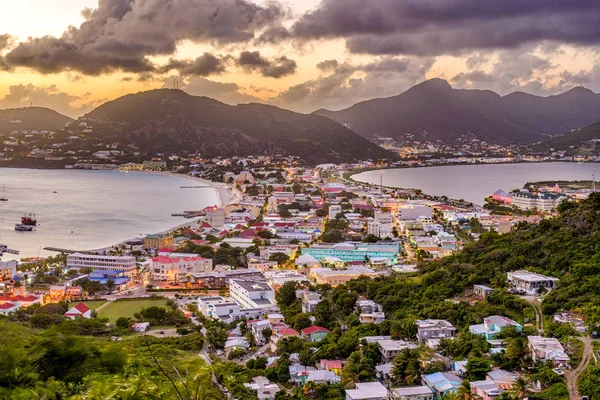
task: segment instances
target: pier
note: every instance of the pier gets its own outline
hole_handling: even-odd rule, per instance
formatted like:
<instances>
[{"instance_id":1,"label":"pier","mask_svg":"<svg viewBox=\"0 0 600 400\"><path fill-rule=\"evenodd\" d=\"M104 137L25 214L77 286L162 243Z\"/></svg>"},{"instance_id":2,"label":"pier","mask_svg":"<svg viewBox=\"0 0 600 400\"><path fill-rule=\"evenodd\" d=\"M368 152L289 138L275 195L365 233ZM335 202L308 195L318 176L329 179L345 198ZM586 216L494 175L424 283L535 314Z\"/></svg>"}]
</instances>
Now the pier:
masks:
<instances>
[{"instance_id":1,"label":"pier","mask_svg":"<svg viewBox=\"0 0 600 400\"><path fill-rule=\"evenodd\" d=\"M70 254L75 253L78 251L68 249L52 247L44 247L44 250L56 252Z\"/></svg>"},{"instance_id":2,"label":"pier","mask_svg":"<svg viewBox=\"0 0 600 400\"><path fill-rule=\"evenodd\" d=\"M213 186L207 185L200 185L198 186L181 186L180 188L184 189L188 189L203 188L210 188Z\"/></svg>"}]
</instances>

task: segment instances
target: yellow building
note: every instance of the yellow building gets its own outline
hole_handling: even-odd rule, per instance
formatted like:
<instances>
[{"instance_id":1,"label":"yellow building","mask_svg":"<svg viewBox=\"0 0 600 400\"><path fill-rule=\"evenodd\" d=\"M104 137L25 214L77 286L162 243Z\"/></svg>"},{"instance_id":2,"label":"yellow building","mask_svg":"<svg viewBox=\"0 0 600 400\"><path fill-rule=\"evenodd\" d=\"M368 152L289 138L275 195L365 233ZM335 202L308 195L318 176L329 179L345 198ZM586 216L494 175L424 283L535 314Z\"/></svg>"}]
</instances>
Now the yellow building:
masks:
<instances>
[{"instance_id":1,"label":"yellow building","mask_svg":"<svg viewBox=\"0 0 600 400\"><path fill-rule=\"evenodd\" d=\"M154 249L171 248L174 242L173 240L173 236L169 235L164 235L155 234L151 235L147 235L144 239L144 249Z\"/></svg>"}]
</instances>

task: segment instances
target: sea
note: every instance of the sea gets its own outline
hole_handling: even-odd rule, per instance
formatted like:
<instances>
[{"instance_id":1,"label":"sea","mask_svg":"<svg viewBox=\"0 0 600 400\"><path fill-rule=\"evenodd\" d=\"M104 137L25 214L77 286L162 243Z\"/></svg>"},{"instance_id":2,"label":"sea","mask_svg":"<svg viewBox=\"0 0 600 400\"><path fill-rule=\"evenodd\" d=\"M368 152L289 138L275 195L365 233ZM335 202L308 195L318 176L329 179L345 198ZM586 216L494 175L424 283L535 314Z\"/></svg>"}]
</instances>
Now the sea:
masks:
<instances>
[{"instance_id":1,"label":"sea","mask_svg":"<svg viewBox=\"0 0 600 400\"><path fill-rule=\"evenodd\" d=\"M51 170L0 168L0 197L6 197L9 201L0 201L0 242L20 252L19 256L6 253L2 256L2 260L53 255L58 253L44 250L45 246L75 250L89 250L107 247L129 239L163 231L193 221L171 215L191 210L200 210L207 206L219 204L218 192L213 188L181 188L185 186L204 186L201 181L175 175L117 171ZM14 229L16 223L20 223L22 215L33 213L39 224L34 232L19 232Z\"/></svg>"},{"instance_id":2,"label":"sea","mask_svg":"<svg viewBox=\"0 0 600 400\"><path fill-rule=\"evenodd\" d=\"M425 193L432 195L441 196L445 195L454 199L463 199L478 205L484 204L484 198L489 196L497 190L502 189L507 192L516 189L521 189L527 182L546 181L567 181L584 180L591 181L595 170L597 177L600 177L600 163L551 162L553 163L544 163L489 164L408 168L366 171L352 176L355 181L379 185L382 177L384 186L399 188L407 188L420 189Z\"/></svg>"}]
</instances>

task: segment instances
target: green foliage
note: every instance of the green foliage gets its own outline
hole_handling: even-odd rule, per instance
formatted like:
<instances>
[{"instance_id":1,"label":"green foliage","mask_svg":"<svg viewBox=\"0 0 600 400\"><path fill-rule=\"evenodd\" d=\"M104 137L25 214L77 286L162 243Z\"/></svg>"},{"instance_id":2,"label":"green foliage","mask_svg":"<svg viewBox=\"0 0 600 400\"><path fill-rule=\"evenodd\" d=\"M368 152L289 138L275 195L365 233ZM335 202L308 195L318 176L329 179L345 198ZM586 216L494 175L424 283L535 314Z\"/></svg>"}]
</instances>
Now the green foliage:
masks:
<instances>
[{"instance_id":1,"label":"green foliage","mask_svg":"<svg viewBox=\"0 0 600 400\"><path fill-rule=\"evenodd\" d=\"M217 349L223 349L228 337L227 331L223 328L218 326L212 326L207 329L206 335L206 339L209 344L213 347Z\"/></svg>"}]
</instances>

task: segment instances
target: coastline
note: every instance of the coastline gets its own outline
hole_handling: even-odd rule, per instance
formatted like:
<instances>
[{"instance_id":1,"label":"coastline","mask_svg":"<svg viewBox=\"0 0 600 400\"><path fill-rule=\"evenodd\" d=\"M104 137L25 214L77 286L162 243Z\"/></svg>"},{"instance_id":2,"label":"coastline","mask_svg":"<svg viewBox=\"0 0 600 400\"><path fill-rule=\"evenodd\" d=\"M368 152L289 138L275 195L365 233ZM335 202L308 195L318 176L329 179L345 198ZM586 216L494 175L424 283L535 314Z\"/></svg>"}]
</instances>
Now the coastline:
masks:
<instances>
[{"instance_id":1,"label":"coastline","mask_svg":"<svg viewBox=\"0 0 600 400\"><path fill-rule=\"evenodd\" d=\"M240 201L240 194L237 190L232 189L228 184L210 181L205 179L184 174L178 174L165 171L119 171L125 173L139 173L183 178L192 181L206 185L217 193L217 204L214 205L222 208ZM187 227L192 227L198 224L200 217L196 217L187 219L187 222L174 226L158 232L154 232L153 234L164 234L169 233L175 230ZM128 238L112 245L100 248L81 250L77 250L78 252L89 253L104 253L119 247L129 240L135 239L133 238ZM72 251L76 249L68 249Z\"/></svg>"}]
</instances>

